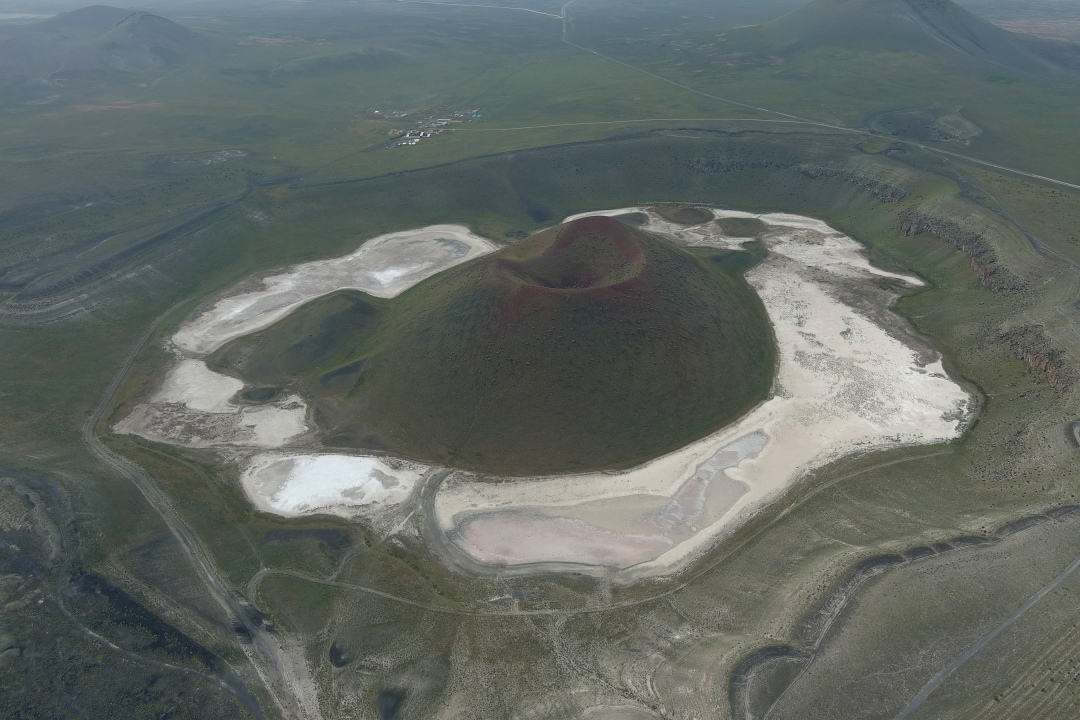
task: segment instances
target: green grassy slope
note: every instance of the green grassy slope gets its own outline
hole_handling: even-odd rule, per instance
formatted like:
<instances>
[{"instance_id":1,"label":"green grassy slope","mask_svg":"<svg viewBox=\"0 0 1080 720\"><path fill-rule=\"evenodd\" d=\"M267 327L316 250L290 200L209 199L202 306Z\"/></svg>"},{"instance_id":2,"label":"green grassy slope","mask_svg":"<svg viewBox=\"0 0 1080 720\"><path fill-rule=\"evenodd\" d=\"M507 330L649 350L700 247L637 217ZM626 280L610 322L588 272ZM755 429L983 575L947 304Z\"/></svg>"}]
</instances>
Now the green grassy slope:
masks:
<instances>
[{"instance_id":1,"label":"green grassy slope","mask_svg":"<svg viewBox=\"0 0 1080 720\"><path fill-rule=\"evenodd\" d=\"M898 52L961 56L1024 72L1044 73L1049 70L1047 64L1021 44L1016 36L988 22L948 0L816 0L807 5L755 29L773 48L789 52L826 46L859 48L879 52Z\"/></svg>"},{"instance_id":2,"label":"green grassy slope","mask_svg":"<svg viewBox=\"0 0 1080 720\"><path fill-rule=\"evenodd\" d=\"M617 6L600 1L571 8L574 43L704 93L838 126L868 130L920 142L933 142L939 148L1076 183L1076 126L1080 111L1080 75L1069 69L1072 49L1046 51L987 22L952 3L924 0L819 0L760 26L733 28L699 18L687 19L676 29L663 33L606 23ZM884 129L874 121L884 114L910 111L942 123L937 132L905 132L901 122ZM646 28L653 26L652 14L641 19ZM1048 58L1059 57L1064 67Z\"/></svg>"},{"instance_id":3,"label":"green grassy slope","mask_svg":"<svg viewBox=\"0 0 1080 720\"><path fill-rule=\"evenodd\" d=\"M775 357L764 309L739 274L724 270L733 263L701 263L691 255L611 218L587 218L539 233L520 244L424 283L392 303L374 304L350 292L326 299L251 340L240 339L217 354L216 363L270 387L299 379L301 390L314 398L317 418L331 445L388 450L413 458L493 473L530 474L628 466L681 445L733 419L762 398L770 386Z\"/></svg>"}]
</instances>

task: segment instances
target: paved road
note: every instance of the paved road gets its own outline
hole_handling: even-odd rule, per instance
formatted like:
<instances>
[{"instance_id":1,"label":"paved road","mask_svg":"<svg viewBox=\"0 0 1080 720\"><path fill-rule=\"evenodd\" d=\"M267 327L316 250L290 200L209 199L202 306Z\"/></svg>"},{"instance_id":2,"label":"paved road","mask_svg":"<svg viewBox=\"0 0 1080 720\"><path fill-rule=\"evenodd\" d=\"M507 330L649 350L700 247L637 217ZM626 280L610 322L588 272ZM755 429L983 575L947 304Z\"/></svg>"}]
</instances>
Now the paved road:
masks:
<instances>
[{"instance_id":1,"label":"paved road","mask_svg":"<svg viewBox=\"0 0 1080 720\"><path fill-rule=\"evenodd\" d=\"M502 6L477 4L439 2L432 0L396 0L399 2L410 4L419 4L434 5L456 7L464 7L498 9L522 11L558 19L562 19L561 15L539 11L527 8L508 6Z\"/></svg>"},{"instance_id":2,"label":"paved road","mask_svg":"<svg viewBox=\"0 0 1080 720\"><path fill-rule=\"evenodd\" d=\"M502 132L509 131L597 125L611 125L661 122L665 123L678 122L740 122L759 123L820 125L819 123L790 120L722 117L714 118L705 117L683 118L672 118L655 118L603 121L596 121L561 123L531 126L507 127L472 127L468 129L473 132Z\"/></svg>"}]
</instances>

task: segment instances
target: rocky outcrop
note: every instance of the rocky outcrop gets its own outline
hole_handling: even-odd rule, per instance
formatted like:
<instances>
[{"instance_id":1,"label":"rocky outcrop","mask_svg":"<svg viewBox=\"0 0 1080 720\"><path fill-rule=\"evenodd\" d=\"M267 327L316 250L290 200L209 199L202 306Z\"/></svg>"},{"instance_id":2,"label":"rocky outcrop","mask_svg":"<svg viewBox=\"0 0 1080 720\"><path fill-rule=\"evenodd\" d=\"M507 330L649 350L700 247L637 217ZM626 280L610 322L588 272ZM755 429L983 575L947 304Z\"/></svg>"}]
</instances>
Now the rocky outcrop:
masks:
<instances>
[{"instance_id":1,"label":"rocky outcrop","mask_svg":"<svg viewBox=\"0 0 1080 720\"><path fill-rule=\"evenodd\" d=\"M777 169L789 167L787 164L771 160L753 159L741 159L720 155L709 157L695 158L686 163L690 170L702 173L718 173L745 170L768 169Z\"/></svg>"},{"instance_id":2,"label":"rocky outcrop","mask_svg":"<svg viewBox=\"0 0 1080 720\"><path fill-rule=\"evenodd\" d=\"M904 188L873 177L846 169L815 165L803 165L797 169L802 175L812 178L836 178L865 190L882 203L890 203L900 201L906 197L907 192Z\"/></svg>"},{"instance_id":3,"label":"rocky outcrop","mask_svg":"<svg viewBox=\"0 0 1080 720\"><path fill-rule=\"evenodd\" d=\"M1013 350L1018 358L1023 360L1031 370L1043 373L1054 390L1061 394L1067 393L1080 377L1080 373L1069 363L1061 350L1054 347L1050 338L1042 325L1028 324L1013 327L1000 333L999 338Z\"/></svg>"},{"instance_id":4,"label":"rocky outcrop","mask_svg":"<svg viewBox=\"0 0 1080 720\"><path fill-rule=\"evenodd\" d=\"M804 176L812 179L835 178L847 183L864 189L881 202L886 203L896 202L906 197L907 191L903 188L880 179L845 168L811 164L795 165L783 162L753 158L738 158L719 155L709 157L701 157L692 159L686 164L691 171L702 173L719 173L749 170L793 170Z\"/></svg>"},{"instance_id":5,"label":"rocky outcrop","mask_svg":"<svg viewBox=\"0 0 1080 720\"><path fill-rule=\"evenodd\" d=\"M1028 294L1030 290L1024 281L1011 271L1000 265L996 252L983 235L967 229L954 221L941 219L911 209L901 215L901 229L904 234L910 236L926 233L933 234L952 245L968 256L973 268L980 278L982 286L992 291L1004 294Z\"/></svg>"}]
</instances>

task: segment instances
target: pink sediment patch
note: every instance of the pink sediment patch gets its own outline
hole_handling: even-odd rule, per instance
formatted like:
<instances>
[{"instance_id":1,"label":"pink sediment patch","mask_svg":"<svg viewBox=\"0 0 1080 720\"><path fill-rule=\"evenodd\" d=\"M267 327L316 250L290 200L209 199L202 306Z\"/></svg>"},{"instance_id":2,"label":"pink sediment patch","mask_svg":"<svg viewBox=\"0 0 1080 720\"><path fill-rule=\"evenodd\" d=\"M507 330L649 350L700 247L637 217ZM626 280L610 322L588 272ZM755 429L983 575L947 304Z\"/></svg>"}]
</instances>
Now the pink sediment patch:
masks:
<instances>
[{"instance_id":1,"label":"pink sediment patch","mask_svg":"<svg viewBox=\"0 0 1080 720\"><path fill-rule=\"evenodd\" d=\"M530 518L515 514L502 513L493 516L473 518L461 530L457 542L475 559L482 563L517 565L542 562L583 563L593 565L604 565L622 568L661 554L672 547L672 541L663 535L633 535L603 531L582 521L563 518Z\"/></svg>"},{"instance_id":2,"label":"pink sediment patch","mask_svg":"<svg viewBox=\"0 0 1080 720\"><path fill-rule=\"evenodd\" d=\"M526 482L494 483L457 474L442 484L433 504L437 519L449 538L477 562L505 566L548 561L621 568L625 579L665 573L677 569L735 529L811 471L850 453L947 441L959 435L972 411L967 392L949 378L935 353L912 337L904 323L883 312L894 293L881 287L880 278L915 288L924 284L918 277L872 267L859 243L815 219L783 214L756 215L715 210L716 217L758 217L766 228L762 238L771 255L745 275L768 311L780 353L774 395L735 423L670 454L624 472L532 478ZM604 214L644 213L648 218L645 228L686 245L739 248L746 238L726 236L721 225L674 226L645 208L621 208Z\"/></svg>"}]
</instances>

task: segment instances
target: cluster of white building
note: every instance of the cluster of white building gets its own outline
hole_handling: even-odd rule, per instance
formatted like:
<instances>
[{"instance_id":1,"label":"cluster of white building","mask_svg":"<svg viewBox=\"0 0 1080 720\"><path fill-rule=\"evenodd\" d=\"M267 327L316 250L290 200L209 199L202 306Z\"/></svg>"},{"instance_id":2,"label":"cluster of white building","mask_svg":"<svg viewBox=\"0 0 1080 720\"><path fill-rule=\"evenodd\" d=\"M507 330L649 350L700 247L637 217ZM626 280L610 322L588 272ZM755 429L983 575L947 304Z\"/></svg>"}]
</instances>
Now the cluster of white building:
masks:
<instances>
[{"instance_id":1,"label":"cluster of white building","mask_svg":"<svg viewBox=\"0 0 1080 720\"><path fill-rule=\"evenodd\" d=\"M408 131L397 141L396 146L415 145L422 140L441 133L449 124L461 123L470 120L480 118L481 114L479 109L454 112L450 117L430 118L421 122L418 129Z\"/></svg>"}]
</instances>

